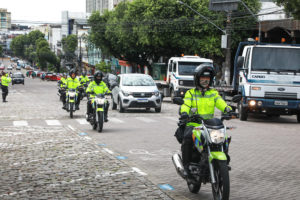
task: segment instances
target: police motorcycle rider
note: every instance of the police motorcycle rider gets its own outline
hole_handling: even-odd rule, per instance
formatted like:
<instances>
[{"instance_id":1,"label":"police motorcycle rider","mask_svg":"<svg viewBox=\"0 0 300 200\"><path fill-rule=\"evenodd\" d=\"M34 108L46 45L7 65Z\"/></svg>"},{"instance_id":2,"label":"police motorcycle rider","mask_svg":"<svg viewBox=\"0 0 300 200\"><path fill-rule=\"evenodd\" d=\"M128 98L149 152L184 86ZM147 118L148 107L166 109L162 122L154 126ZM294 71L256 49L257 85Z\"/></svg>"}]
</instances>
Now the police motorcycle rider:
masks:
<instances>
[{"instance_id":1,"label":"police motorcycle rider","mask_svg":"<svg viewBox=\"0 0 300 200\"><path fill-rule=\"evenodd\" d=\"M6 99L6 98L8 94L8 86L11 81L11 79L7 73L3 71L2 73L1 82L2 96L3 102L9 102Z\"/></svg>"},{"instance_id":2,"label":"police motorcycle rider","mask_svg":"<svg viewBox=\"0 0 300 200\"><path fill-rule=\"evenodd\" d=\"M106 84L102 81L103 77L103 73L101 71L97 71L94 75L94 81L91 82L86 90L87 93L89 97L89 99L87 102L87 121L89 121L91 120L93 115L92 98L93 98L98 94L110 94L111 92L108 88ZM104 110L104 121L107 122L108 122L108 113L109 103L107 100Z\"/></svg>"},{"instance_id":3,"label":"police motorcycle rider","mask_svg":"<svg viewBox=\"0 0 300 200\"><path fill-rule=\"evenodd\" d=\"M80 87L80 83L79 81L76 77L76 72L73 68L71 71L70 69L69 75L70 77L66 79L66 88L67 90L72 89L78 89L79 85ZM78 110L79 110L80 98L80 93L78 93L77 101L75 105L75 109ZM63 109L66 109L66 96L64 96L63 101Z\"/></svg>"},{"instance_id":4,"label":"police motorcycle rider","mask_svg":"<svg viewBox=\"0 0 300 200\"><path fill-rule=\"evenodd\" d=\"M221 112L228 113L232 112L232 108L225 102L219 94L217 90L210 88L214 79L216 73L212 65L204 63L196 68L194 74L194 83L196 87L187 91L184 98L184 104L181 105L180 112L181 113L180 120L185 122L185 126L182 144L181 146L183 166L184 166L184 177L190 177L189 165L192 160L193 144L192 132L194 127L200 125L193 122L187 122L192 113L197 114L204 120L208 119L212 119L214 116L214 111L216 106ZM228 155L228 152L225 152L229 162L230 158ZM200 140L205 141L204 137L202 135Z\"/></svg>"},{"instance_id":5,"label":"police motorcycle rider","mask_svg":"<svg viewBox=\"0 0 300 200\"><path fill-rule=\"evenodd\" d=\"M63 76L62 76L60 81L58 82L59 84L59 93L61 97L61 101L63 99L65 99L66 92L67 78L67 73L63 73Z\"/></svg>"},{"instance_id":6,"label":"police motorcycle rider","mask_svg":"<svg viewBox=\"0 0 300 200\"><path fill-rule=\"evenodd\" d=\"M89 82L90 82L90 80L86 75L86 71L84 71L80 77L79 81L80 79L81 89L83 89L79 92L81 92L81 98L83 98L84 92L83 90L86 90Z\"/></svg>"}]
</instances>

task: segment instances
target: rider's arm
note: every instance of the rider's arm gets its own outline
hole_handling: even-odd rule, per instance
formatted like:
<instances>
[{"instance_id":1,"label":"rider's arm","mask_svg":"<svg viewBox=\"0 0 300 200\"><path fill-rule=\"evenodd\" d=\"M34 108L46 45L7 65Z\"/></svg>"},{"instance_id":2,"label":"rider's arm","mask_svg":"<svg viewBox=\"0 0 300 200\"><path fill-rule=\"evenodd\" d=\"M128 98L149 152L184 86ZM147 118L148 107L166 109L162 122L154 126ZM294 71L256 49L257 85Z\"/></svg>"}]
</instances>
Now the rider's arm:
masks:
<instances>
[{"instance_id":1,"label":"rider's arm","mask_svg":"<svg viewBox=\"0 0 300 200\"><path fill-rule=\"evenodd\" d=\"M188 114L190 113L190 111L192 104L192 95L190 91L190 90L186 92L185 95L185 96L183 100L184 100L184 104L181 105L180 113L184 113L184 112Z\"/></svg>"},{"instance_id":2,"label":"rider's arm","mask_svg":"<svg viewBox=\"0 0 300 200\"><path fill-rule=\"evenodd\" d=\"M214 101L215 101L215 105L220 111L225 112L225 108L228 107L232 108L231 107L227 105L227 104L219 94L217 91L215 91L216 93Z\"/></svg>"},{"instance_id":3,"label":"rider's arm","mask_svg":"<svg viewBox=\"0 0 300 200\"><path fill-rule=\"evenodd\" d=\"M104 86L104 90L106 94L110 94L111 92L108 88L106 84L103 82Z\"/></svg>"}]
</instances>

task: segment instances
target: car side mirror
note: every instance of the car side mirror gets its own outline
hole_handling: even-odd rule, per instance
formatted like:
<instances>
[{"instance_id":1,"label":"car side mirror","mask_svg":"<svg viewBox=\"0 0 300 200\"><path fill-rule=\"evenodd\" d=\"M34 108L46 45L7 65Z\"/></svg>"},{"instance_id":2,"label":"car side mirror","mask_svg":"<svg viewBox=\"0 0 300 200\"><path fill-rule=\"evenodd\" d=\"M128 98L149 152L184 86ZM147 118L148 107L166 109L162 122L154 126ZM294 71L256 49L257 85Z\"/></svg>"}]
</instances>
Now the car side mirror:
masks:
<instances>
[{"instance_id":1,"label":"car side mirror","mask_svg":"<svg viewBox=\"0 0 300 200\"><path fill-rule=\"evenodd\" d=\"M237 68L240 69L243 67L244 61L244 57L243 56L239 56L237 60Z\"/></svg>"},{"instance_id":2,"label":"car side mirror","mask_svg":"<svg viewBox=\"0 0 300 200\"><path fill-rule=\"evenodd\" d=\"M173 101L175 104L180 105L184 104L184 100L182 98L178 97L174 97Z\"/></svg>"},{"instance_id":3,"label":"car side mirror","mask_svg":"<svg viewBox=\"0 0 300 200\"><path fill-rule=\"evenodd\" d=\"M161 88L162 86L162 84L160 83L156 83L157 88Z\"/></svg>"},{"instance_id":4,"label":"car side mirror","mask_svg":"<svg viewBox=\"0 0 300 200\"><path fill-rule=\"evenodd\" d=\"M242 95L238 94L240 95L236 95L234 97L233 95L232 102L236 103L241 101L242 97Z\"/></svg>"}]
</instances>

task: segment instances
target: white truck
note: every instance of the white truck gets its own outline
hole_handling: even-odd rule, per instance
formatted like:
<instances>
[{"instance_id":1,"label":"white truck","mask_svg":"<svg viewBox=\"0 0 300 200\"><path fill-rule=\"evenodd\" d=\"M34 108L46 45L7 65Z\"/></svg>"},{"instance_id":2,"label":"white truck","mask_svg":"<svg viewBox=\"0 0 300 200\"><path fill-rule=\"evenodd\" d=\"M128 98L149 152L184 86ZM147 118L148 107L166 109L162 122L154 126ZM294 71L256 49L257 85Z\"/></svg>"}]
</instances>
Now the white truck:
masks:
<instances>
[{"instance_id":1,"label":"white truck","mask_svg":"<svg viewBox=\"0 0 300 200\"><path fill-rule=\"evenodd\" d=\"M169 97L170 95L172 102L174 98L175 97L184 97L186 91L194 87L194 79L193 75L196 68L197 67L202 64L207 63L205 64L213 65L213 61L209 59L198 57L200 56L185 56L181 57L171 57L168 62L168 65L166 75L166 81L161 81L158 87L163 88L163 96L165 97Z\"/></svg>"},{"instance_id":2,"label":"white truck","mask_svg":"<svg viewBox=\"0 0 300 200\"><path fill-rule=\"evenodd\" d=\"M233 89L243 96L242 100L238 105L240 121L246 121L249 113L262 113L269 116L292 115L297 115L297 121L300 122L300 46L295 45L271 44L258 44L254 42L242 42L239 46L236 55L234 67Z\"/></svg>"}]
</instances>

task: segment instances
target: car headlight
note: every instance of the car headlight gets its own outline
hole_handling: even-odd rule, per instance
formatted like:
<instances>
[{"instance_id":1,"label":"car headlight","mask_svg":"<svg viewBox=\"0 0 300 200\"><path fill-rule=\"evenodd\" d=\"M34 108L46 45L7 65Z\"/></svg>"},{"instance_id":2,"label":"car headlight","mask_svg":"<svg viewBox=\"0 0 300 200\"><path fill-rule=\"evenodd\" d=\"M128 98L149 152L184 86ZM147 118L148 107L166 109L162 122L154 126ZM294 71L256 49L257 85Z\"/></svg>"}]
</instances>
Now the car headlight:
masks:
<instances>
[{"instance_id":1,"label":"car headlight","mask_svg":"<svg viewBox=\"0 0 300 200\"><path fill-rule=\"evenodd\" d=\"M152 95L159 96L160 92L159 94L159 91L155 91L157 92L153 92Z\"/></svg>"},{"instance_id":2,"label":"car headlight","mask_svg":"<svg viewBox=\"0 0 300 200\"><path fill-rule=\"evenodd\" d=\"M183 81L179 81L179 85L183 85Z\"/></svg>"},{"instance_id":3,"label":"car headlight","mask_svg":"<svg viewBox=\"0 0 300 200\"><path fill-rule=\"evenodd\" d=\"M132 92L122 91L123 95L126 96L132 95Z\"/></svg>"},{"instance_id":4,"label":"car headlight","mask_svg":"<svg viewBox=\"0 0 300 200\"><path fill-rule=\"evenodd\" d=\"M223 129L215 130L214 129L209 131L210 135L210 136L212 143L218 144L224 142L225 140L225 134Z\"/></svg>"}]
</instances>

